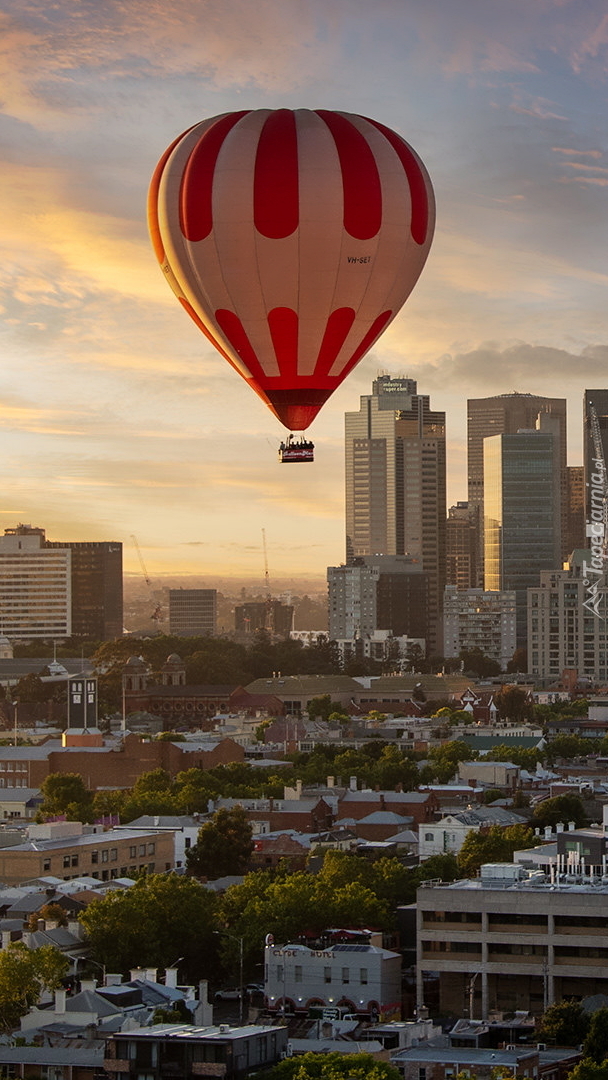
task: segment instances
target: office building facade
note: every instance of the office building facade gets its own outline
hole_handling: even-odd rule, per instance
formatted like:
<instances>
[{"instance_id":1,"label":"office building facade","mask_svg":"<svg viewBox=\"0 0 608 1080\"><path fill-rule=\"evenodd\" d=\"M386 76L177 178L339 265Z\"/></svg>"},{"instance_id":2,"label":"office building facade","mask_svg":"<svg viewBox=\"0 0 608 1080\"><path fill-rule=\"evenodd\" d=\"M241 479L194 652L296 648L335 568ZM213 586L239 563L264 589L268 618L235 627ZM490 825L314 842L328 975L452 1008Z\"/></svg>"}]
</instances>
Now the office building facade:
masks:
<instances>
[{"instance_id":1,"label":"office building facade","mask_svg":"<svg viewBox=\"0 0 608 1080\"><path fill-rule=\"evenodd\" d=\"M559 451L553 431L534 430L488 437L484 441L484 584L486 591L516 591L516 624L517 646L525 646L527 637L527 589L539 585L541 570L553 570L561 566L561 478L559 464Z\"/></svg>"},{"instance_id":2,"label":"office building facade","mask_svg":"<svg viewBox=\"0 0 608 1080\"><path fill-rule=\"evenodd\" d=\"M558 435L557 456L559 462L562 505L566 504L567 419L566 410L566 400L521 393L511 393L479 399L470 399L467 403L467 447L468 501L470 509L478 508L480 541L479 581L475 584L483 585L483 566L484 548L483 533L485 517L484 504L484 440L489 437L504 434L515 434L522 429L535 429L539 414L548 414L556 418ZM561 556L566 559L568 552L564 551Z\"/></svg>"},{"instance_id":3,"label":"office building facade","mask_svg":"<svg viewBox=\"0 0 608 1080\"><path fill-rule=\"evenodd\" d=\"M465 590L477 587L479 558L479 507L470 508L467 501L459 501L456 505L449 508L446 526L446 586L454 586L458 589Z\"/></svg>"},{"instance_id":4,"label":"office building facade","mask_svg":"<svg viewBox=\"0 0 608 1080\"><path fill-rule=\"evenodd\" d=\"M72 631L71 636L94 641L113 640L123 635L123 583L122 542L66 542L44 541L45 549L59 550L68 549L71 554L71 615Z\"/></svg>"},{"instance_id":5,"label":"office building facade","mask_svg":"<svg viewBox=\"0 0 608 1080\"><path fill-rule=\"evenodd\" d=\"M178 636L214 636L216 632L217 594L215 589L180 589L169 589L169 633Z\"/></svg>"},{"instance_id":6,"label":"office building facade","mask_svg":"<svg viewBox=\"0 0 608 1080\"><path fill-rule=\"evenodd\" d=\"M373 382L372 394L361 397L359 411L347 413L345 419L346 481L346 559L349 564L356 558L380 555L408 556L421 562L423 570L428 577L428 621L427 644L430 652L441 651L441 608L445 578L446 479L445 413L431 410L428 396L418 395L416 382L410 379L381 376Z\"/></svg>"},{"instance_id":7,"label":"office building facade","mask_svg":"<svg viewBox=\"0 0 608 1080\"><path fill-rule=\"evenodd\" d=\"M457 658L462 651L479 649L485 655L499 663L504 672L516 649L516 595L514 591L485 591L481 589L458 590L455 585L447 585L444 594L444 654L446 658Z\"/></svg>"}]
</instances>

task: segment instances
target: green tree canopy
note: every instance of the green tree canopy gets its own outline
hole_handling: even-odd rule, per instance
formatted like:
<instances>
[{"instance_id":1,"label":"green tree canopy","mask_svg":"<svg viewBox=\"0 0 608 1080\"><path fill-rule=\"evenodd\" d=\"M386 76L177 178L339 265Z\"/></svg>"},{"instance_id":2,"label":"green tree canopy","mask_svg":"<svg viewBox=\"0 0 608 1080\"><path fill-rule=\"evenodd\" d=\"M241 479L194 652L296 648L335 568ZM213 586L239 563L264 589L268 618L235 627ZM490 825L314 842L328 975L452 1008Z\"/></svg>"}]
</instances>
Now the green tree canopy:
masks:
<instances>
[{"instance_id":1,"label":"green tree canopy","mask_svg":"<svg viewBox=\"0 0 608 1080\"><path fill-rule=\"evenodd\" d=\"M293 1058L287 1058L269 1070L259 1074L261 1080L352 1080L400 1080L401 1074L397 1068L367 1053L343 1054L336 1053L320 1054L310 1052Z\"/></svg>"},{"instance_id":2,"label":"green tree canopy","mask_svg":"<svg viewBox=\"0 0 608 1080\"><path fill-rule=\"evenodd\" d=\"M216 895L191 878L160 874L141 877L130 889L110 891L103 899L93 901L80 916L94 959L112 971L125 972L135 965L164 967L172 963L180 956L184 957L183 966L189 979L195 980L211 975L215 961L217 942L214 932L218 929L216 918L217 902Z\"/></svg>"},{"instance_id":3,"label":"green tree canopy","mask_svg":"<svg viewBox=\"0 0 608 1080\"><path fill-rule=\"evenodd\" d=\"M605 1063L608 1056L608 1007L603 1007L596 1010L591 1017L587 1034L583 1044L583 1053L585 1058L589 1058L598 1065Z\"/></svg>"},{"instance_id":4,"label":"green tree canopy","mask_svg":"<svg viewBox=\"0 0 608 1080\"><path fill-rule=\"evenodd\" d=\"M239 875L245 873L253 851L252 829L245 810L238 805L228 809L218 809L210 821L205 823L199 831L197 841L187 852L188 873L215 879L229 875Z\"/></svg>"},{"instance_id":5,"label":"green tree canopy","mask_svg":"<svg viewBox=\"0 0 608 1080\"><path fill-rule=\"evenodd\" d=\"M572 1001L560 1001L548 1007L541 1019L535 1036L540 1041L557 1046L574 1047L581 1045L584 1041L588 1033L590 1022L590 1016L582 1008L580 1003Z\"/></svg>"},{"instance_id":6,"label":"green tree canopy","mask_svg":"<svg viewBox=\"0 0 608 1080\"><path fill-rule=\"evenodd\" d=\"M472 830L468 833L458 855L458 865L462 874L469 877L475 876L482 864L489 862L513 862L513 851L534 846L536 841L532 829L522 824L518 824L504 828L497 825L491 826L487 832L476 832Z\"/></svg>"},{"instance_id":7,"label":"green tree canopy","mask_svg":"<svg viewBox=\"0 0 608 1080\"><path fill-rule=\"evenodd\" d=\"M92 821L92 810L93 798L91 792L87 788L81 775L77 773L51 773L46 777L41 786L41 790L44 800L39 811L39 816L43 819L50 817L65 815L68 819L88 822Z\"/></svg>"},{"instance_id":8,"label":"green tree canopy","mask_svg":"<svg viewBox=\"0 0 608 1080\"><path fill-rule=\"evenodd\" d=\"M553 829L560 822L566 823L573 820L577 829L587 824L587 818L582 801L578 795L572 793L568 793L545 800L535 807L531 824L542 829L550 825Z\"/></svg>"},{"instance_id":9,"label":"green tree canopy","mask_svg":"<svg viewBox=\"0 0 608 1080\"><path fill-rule=\"evenodd\" d=\"M0 1028L5 1032L13 1030L19 1023L20 1018L28 1012L31 1007L37 1003L43 990L53 990L59 987L69 968L69 961L58 949L50 945L32 950L20 942L15 942L0 951Z\"/></svg>"}]
</instances>

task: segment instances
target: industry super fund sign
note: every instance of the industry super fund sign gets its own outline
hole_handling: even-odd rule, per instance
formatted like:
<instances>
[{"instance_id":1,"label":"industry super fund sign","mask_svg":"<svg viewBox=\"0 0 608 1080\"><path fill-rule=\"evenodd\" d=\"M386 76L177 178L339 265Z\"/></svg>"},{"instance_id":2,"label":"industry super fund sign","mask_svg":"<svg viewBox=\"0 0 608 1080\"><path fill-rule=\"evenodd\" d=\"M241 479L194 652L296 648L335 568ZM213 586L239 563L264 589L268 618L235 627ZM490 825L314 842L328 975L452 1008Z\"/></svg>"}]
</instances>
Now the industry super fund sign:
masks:
<instances>
[{"instance_id":1,"label":"industry super fund sign","mask_svg":"<svg viewBox=\"0 0 608 1080\"><path fill-rule=\"evenodd\" d=\"M68 680L68 699L69 705L68 722L69 728L84 728L97 727L97 678L73 676Z\"/></svg>"}]
</instances>

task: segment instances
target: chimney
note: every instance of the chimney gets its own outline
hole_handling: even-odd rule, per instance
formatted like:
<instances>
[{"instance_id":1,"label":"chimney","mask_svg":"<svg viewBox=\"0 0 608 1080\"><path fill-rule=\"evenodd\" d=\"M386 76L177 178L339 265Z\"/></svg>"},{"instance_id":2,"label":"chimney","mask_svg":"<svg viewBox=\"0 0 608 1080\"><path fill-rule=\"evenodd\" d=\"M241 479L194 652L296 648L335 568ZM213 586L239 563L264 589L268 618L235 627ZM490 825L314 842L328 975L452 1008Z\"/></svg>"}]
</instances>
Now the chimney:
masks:
<instances>
[{"instance_id":1,"label":"chimney","mask_svg":"<svg viewBox=\"0 0 608 1080\"><path fill-rule=\"evenodd\" d=\"M561 834L559 833L563 833L564 829L564 826L563 822L558 822L556 825L556 833Z\"/></svg>"},{"instance_id":2,"label":"chimney","mask_svg":"<svg viewBox=\"0 0 608 1080\"><path fill-rule=\"evenodd\" d=\"M150 982L157 982L157 976L158 972L156 967L154 968L145 968L145 981Z\"/></svg>"},{"instance_id":3,"label":"chimney","mask_svg":"<svg viewBox=\"0 0 608 1080\"><path fill-rule=\"evenodd\" d=\"M299 800L302 798L303 783L301 779L297 779L295 784L296 794L296 799Z\"/></svg>"},{"instance_id":4,"label":"chimney","mask_svg":"<svg viewBox=\"0 0 608 1080\"><path fill-rule=\"evenodd\" d=\"M66 997L67 991L64 989L57 989L55 992L55 1006L54 1010L56 1014L64 1014L66 1011Z\"/></svg>"},{"instance_id":5,"label":"chimney","mask_svg":"<svg viewBox=\"0 0 608 1080\"><path fill-rule=\"evenodd\" d=\"M82 992L87 991L94 992L97 987L97 980L94 978L83 978L80 982L80 988Z\"/></svg>"},{"instance_id":6,"label":"chimney","mask_svg":"<svg viewBox=\"0 0 608 1080\"><path fill-rule=\"evenodd\" d=\"M550 840L552 836L552 827L549 825L544 828L544 839L546 840Z\"/></svg>"},{"instance_id":7,"label":"chimney","mask_svg":"<svg viewBox=\"0 0 608 1080\"><path fill-rule=\"evenodd\" d=\"M357 791L357 777L355 776L351 776L349 780L349 790L352 791Z\"/></svg>"},{"instance_id":8,"label":"chimney","mask_svg":"<svg viewBox=\"0 0 608 1080\"><path fill-rule=\"evenodd\" d=\"M44 919L43 918L39 918L38 920L37 918L37 931L41 932L45 931L46 927L46 923ZM51 928L50 926L49 929Z\"/></svg>"},{"instance_id":9,"label":"chimney","mask_svg":"<svg viewBox=\"0 0 608 1080\"><path fill-rule=\"evenodd\" d=\"M120 986L122 983L122 975L119 973L106 973L105 984L107 987L114 986Z\"/></svg>"},{"instance_id":10,"label":"chimney","mask_svg":"<svg viewBox=\"0 0 608 1080\"><path fill-rule=\"evenodd\" d=\"M328 789L331 789L335 787L335 777L333 776L327 776L327 780L326 785Z\"/></svg>"},{"instance_id":11,"label":"chimney","mask_svg":"<svg viewBox=\"0 0 608 1080\"><path fill-rule=\"evenodd\" d=\"M130 981L139 981L146 982L146 969L142 968L134 968L130 970Z\"/></svg>"},{"instance_id":12,"label":"chimney","mask_svg":"<svg viewBox=\"0 0 608 1080\"><path fill-rule=\"evenodd\" d=\"M568 823L568 827L569 831L574 831L576 830L576 826L574 821L569 821Z\"/></svg>"},{"instance_id":13,"label":"chimney","mask_svg":"<svg viewBox=\"0 0 608 1080\"><path fill-rule=\"evenodd\" d=\"M383 812L386 808L384 792L380 792L379 794L380 802L380 808Z\"/></svg>"},{"instance_id":14,"label":"chimney","mask_svg":"<svg viewBox=\"0 0 608 1080\"><path fill-rule=\"evenodd\" d=\"M177 987L177 983L178 971L177 967L169 967L165 969L165 987L176 989Z\"/></svg>"}]
</instances>

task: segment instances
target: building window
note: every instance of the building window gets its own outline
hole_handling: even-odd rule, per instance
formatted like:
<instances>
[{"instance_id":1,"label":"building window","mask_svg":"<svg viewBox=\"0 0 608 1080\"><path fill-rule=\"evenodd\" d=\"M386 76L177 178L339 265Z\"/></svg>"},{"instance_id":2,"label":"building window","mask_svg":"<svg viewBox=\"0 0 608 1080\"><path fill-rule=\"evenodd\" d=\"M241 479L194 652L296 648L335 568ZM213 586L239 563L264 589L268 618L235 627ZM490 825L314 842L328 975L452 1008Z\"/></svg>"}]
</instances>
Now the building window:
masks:
<instances>
[{"instance_id":1,"label":"building window","mask_svg":"<svg viewBox=\"0 0 608 1080\"><path fill-rule=\"evenodd\" d=\"M295 965L295 983L302 983L302 965Z\"/></svg>"},{"instance_id":2,"label":"building window","mask_svg":"<svg viewBox=\"0 0 608 1080\"><path fill-rule=\"evenodd\" d=\"M185 841L185 848L186 850L190 849L191 845L191 838L186 836Z\"/></svg>"},{"instance_id":3,"label":"building window","mask_svg":"<svg viewBox=\"0 0 608 1080\"><path fill-rule=\"evenodd\" d=\"M148 855L156 854L155 853L155 844L154 842L147 844L147 851Z\"/></svg>"},{"instance_id":4,"label":"building window","mask_svg":"<svg viewBox=\"0 0 608 1080\"><path fill-rule=\"evenodd\" d=\"M101 853L101 859L102 863L107 863L109 860L109 854L108 849L104 849Z\"/></svg>"},{"instance_id":5,"label":"building window","mask_svg":"<svg viewBox=\"0 0 608 1080\"><path fill-rule=\"evenodd\" d=\"M326 966L324 969L324 982L327 984L331 983L332 979L332 970L330 966Z\"/></svg>"},{"instance_id":6,"label":"building window","mask_svg":"<svg viewBox=\"0 0 608 1080\"><path fill-rule=\"evenodd\" d=\"M344 984L348 984L349 982L349 968L343 966L342 971L342 983Z\"/></svg>"},{"instance_id":7,"label":"building window","mask_svg":"<svg viewBox=\"0 0 608 1080\"><path fill-rule=\"evenodd\" d=\"M365 968L360 968L360 984L367 984L368 980L368 970Z\"/></svg>"},{"instance_id":8,"label":"building window","mask_svg":"<svg viewBox=\"0 0 608 1080\"><path fill-rule=\"evenodd\" d=\"M434 833L432 832L426 832L424 836L425 841L430 842L434 841Z\"/></svg>"},{"instance_id":9,"label":"building window","mask_svg":"<svg viewBox=\"0 0 608 1080\"><path fill-rule=\"evenodd\" d=\"M95 850L91 852L91 863L94 864L98 864L99 860L99 854L98 850Z\"/></svg>"},{"instance_id":10,"label":"building window","mask_svg":"<svg viewBox=\"0 0 608 1080\"><path fill-rule=\"evenodd\" d=\"M129 849L129 857L133 858L136 857L137 853L137 849L135 845L131 845Z\"/></svg>"},{"instance_id":11,"label":"building window","mask_svg":"<svg viewBox=\"0 0 608 1080\"><path fill-rule=\"evenodd\" d=\"M66 868L70 866L70 856L68 855L64 855L63 858L63 867Z\"/></svg>"},{"instance_id":12,"label":"building window","mask_svg":"<svg viewBox=\"0 0 608 1080\"><path fill-rule=\"evenodd\" d=\"M111 849L110 850L110 861L117 861L117 860L118 855L117 848L113 848Z\"/></svg>"},{"instance_id":13,"label":"building window","mask_svg":"<svg viewBox=\"0 0 608 1080\"><path fill-rule=\"evenodd\" d=\"M52 859L48 858L43 860L43 871L50 871L51 867L51 860Z\"/></svg>"},{"instance_id":14,"label":"building window","mask_svg":"<svg viewBox=\"0 0 608 1080\"><path fill-rule=\"evenodd\" d=\"M71 858L71 866L73 867L77 867L78 865L78 855L72 855Z\"/></svg>"},{"instance_id":15,"label":"building window","mask_svg":"<svg viewBox=\"0 0 608 1080\"><path fill-rule=\"evenodd\" d=\"M146 853L146 845L144 844L140 844L142 845L139 845L138 855L143 857Z\"/></svg>"}]
</instances>

